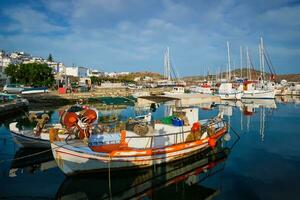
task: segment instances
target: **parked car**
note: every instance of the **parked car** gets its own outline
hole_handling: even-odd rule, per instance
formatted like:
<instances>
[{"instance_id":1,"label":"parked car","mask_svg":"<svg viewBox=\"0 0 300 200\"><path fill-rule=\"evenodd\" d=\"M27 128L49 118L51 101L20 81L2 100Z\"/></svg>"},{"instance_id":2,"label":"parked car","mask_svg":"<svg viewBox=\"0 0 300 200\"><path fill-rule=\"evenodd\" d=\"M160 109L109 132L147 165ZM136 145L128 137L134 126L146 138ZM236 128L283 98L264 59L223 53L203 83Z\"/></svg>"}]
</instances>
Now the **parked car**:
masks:
<instances>
[{"instance_id":1,"label":"parked car","mask_svg":"<svg viewBox=\"0 0 300 200\"><path fill-rule=\"evenodd\" d=\"M5 85L3 89L3 92L8 93L21 93L24 89L24 88L17 84L7 84L9 85Z\"/></svg>"}]
</instances>

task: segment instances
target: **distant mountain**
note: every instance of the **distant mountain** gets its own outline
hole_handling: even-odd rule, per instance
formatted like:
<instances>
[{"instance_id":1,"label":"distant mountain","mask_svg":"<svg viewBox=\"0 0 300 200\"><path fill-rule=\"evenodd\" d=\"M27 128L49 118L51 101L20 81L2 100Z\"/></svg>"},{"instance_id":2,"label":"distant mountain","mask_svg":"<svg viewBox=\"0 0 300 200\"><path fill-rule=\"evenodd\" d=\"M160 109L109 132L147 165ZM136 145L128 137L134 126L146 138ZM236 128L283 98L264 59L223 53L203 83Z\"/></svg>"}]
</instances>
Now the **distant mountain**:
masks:
<instances>
[{"instance_id":1,"label":"distant mountain","mask_svg":"<svg viewBox=\"0 0 300 200\"><path fill-rule=\"evenodd\" d=\"M241 71L240 69L232 70L231 73L232 76L241 77L247 77L251 75L251 79L258 79L258 78L261 73L259 70L255 70L251 69L250 72L250 74L246 68L245 68ZM284 79L291 82L300 82L300 74L278 74L274 77L276 78L275 81L279 82ZM189 76L182 78L183 80L188 81L197 81L205 79L215 79L215 74L211 75L205 76L200 75L198 76ZM228 73L225 72L221 73L222 78L226 78L227 74ZM271 74L269 73L265 73L266 79L269 79ZM221 74L217 74L218 79L220 75Z\"/></svg>"},{"instance_id":2,"label":"distant mountain","mask_svg":"<svg viewBox=\"0 0 300 200\"><path fill-rule=\"evenodd\" d=\"M160 74L155 72L150 72L144 71L146 72L131 72L131 73L127 75L122 75L118 77L121 77L128 80L134 80L134 79L139 77L142 78L146 77L150 77L154 80L158 80L164 77Z\"/></svg>"}]
</instances>

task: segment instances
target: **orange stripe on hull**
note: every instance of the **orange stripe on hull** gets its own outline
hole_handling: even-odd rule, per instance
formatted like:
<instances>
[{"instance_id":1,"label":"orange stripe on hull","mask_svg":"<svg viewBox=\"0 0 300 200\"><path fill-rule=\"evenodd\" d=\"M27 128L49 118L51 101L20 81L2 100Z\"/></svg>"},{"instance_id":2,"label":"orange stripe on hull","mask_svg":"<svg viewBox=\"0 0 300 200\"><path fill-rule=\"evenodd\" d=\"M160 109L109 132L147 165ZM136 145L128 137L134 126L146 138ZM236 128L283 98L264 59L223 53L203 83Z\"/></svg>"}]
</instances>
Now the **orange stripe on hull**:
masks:
<instances>
[{"instance_id":1,"label":"orange stripe on hull","mask_svg":"<svg viewBox=\"0 0 300 200\"><path fill-rule=\"evenodd\" d=\"M95 157L91 158L91 157L79 155L72 153L67 152L58 150L54 150L57 152L70 155L88 159L100 160L104 161L108 161L109 157L117 159L120 158L120 159L125 158L137 158L133 161L137 162L141 161L147 161L160 159L162 158L144 159L138 158L140 157L147 156L162 155L175 152L184 150L197 147L197 146L202 145L206 143L208 143L208 138L205 139L192 142L183 143L166 147L162 148L150 149L134 149L126 148L113 151L102 156L107 158L105 159L106 158L97 157L97 155L90 154ZM223 135L226 131L226 128L223 128L223 129L213 136L211 138L217 139ZM187 154L191 154L191 150L189 152L181 154L170 156L163 157L166 158L180 156ZM117 160L126 162L130 160ZM77 152L81 154L84 152ZM198 151L200 149L198 149L194 151Z\"/></svg>"},{"instance_id":2,"label":"orange stripe on hull","mask_svg":"<svg viewBox=\"0 0 300 200\"><path fill-rule=\"evenodd\" d=\"M208 138L205 139L192 142L183 143L175 145L168 146L163 148L158 148L145 150L129 149L125 149L123 150L121 149L113 151L109 154L112 157L131 157L132 155L139 156L149 156L163 154L170 153L194 147L205 143L208 142ZM220 132L210 137L216 139L218 138L226 132L226 128L223 128L223 129L219 131Z\"/></svg>"}]
</instances>

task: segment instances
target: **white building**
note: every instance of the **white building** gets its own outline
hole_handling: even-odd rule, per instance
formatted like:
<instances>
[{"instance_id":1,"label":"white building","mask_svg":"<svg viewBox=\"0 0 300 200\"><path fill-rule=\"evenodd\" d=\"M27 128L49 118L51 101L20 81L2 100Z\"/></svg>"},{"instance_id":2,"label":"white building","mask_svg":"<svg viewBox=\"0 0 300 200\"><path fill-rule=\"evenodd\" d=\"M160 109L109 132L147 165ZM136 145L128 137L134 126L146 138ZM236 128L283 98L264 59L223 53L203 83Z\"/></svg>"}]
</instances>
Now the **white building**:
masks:
<instances>
[{"instance_id":1,"label":"white building","mask_svg":"<svg viewBox=\"0 0 300 200\"><path fill-rule=\"evenodd\" d=\"M145 76L143 79L143 81L148 81L149 82L153 81L153 78L148 76Z\"/></svg>"},{"instance_id":2,"label":"white building","mask_svg":"<svg viewBox=\"0 0 300 200\"><path fill-rule=\"evenodd\" d=\"M124 75L128 75L131 73L129 72L104 72L104 75L107 77L116 77Z\"/></svg>"},{"instance_id":3,"label":"white building","mask_svg":"<svg viewBox=\"0 0 300 200\"><path fill-rule=\"evenodd\" d=\"M89 69L85 67L66 67L66 75L69 76L77 77L82 78L88 77L89 71Z\"/></svg>"},{"instance_id":4,"label":"white building","mask_svg":"<svg viewBox=\"0 0 300 200\"><path fill-rule=\"evenodd\" d=\"M1 51L0 54L0 85L5 85L7 81L7 77L8 78L4 72L5 72L5 68L8 67L9 64L12 63L11 59L6 55L5 54L5 53Z\"/></svg>"},{"instance_id":5,"label":"white building","mask_svg":"<svg viewBox=\"0 0 300 200\"><path fill-rule=\"evenodd\" d=\"M92 76L97 77L102 77L106 74L105 73L101 71L95 70L90 69L89 72L88 76L90 77L94 77Z\"/></svg>"}]
</instances>

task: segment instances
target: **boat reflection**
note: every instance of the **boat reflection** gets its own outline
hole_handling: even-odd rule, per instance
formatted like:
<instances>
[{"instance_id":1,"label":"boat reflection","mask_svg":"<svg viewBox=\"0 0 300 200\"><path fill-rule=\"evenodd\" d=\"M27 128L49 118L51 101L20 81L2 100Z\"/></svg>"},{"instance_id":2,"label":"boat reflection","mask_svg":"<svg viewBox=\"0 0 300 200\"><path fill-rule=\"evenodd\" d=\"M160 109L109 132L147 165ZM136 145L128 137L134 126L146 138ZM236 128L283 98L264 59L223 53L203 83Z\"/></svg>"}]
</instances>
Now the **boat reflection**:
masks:
<instances>
[{"instance_id":1,"label":"boat reflection","mask_svg":"<svg viewBox=\"0 0 300 200\"><path fill-rule=\"evenodd\" d=\"M43 171L48 170L48 169L57 167L57 165L54 159L51 151L43 149L31 148L20 148L15 154L14 158L12 159L11 166L9 172L9 177L15 177L22 174L27 173L35 173L39 171Z\"/></svg>"},{"instance_id":2,"label":"boat reflection","mask_svg":"<svg viewBox=\"0 0 300 200\"><path fill-rule=\"evenodd\" d=\"M292 103L297 105L300 104L300 96L280 96L275 98L276 102L281 103Z\"/></svg>"},{"instance_id":3,"label":"boat reflection","mask_svg":"<svg viewBox=\"0 0 300 200\"><path fill-rule=\"evenodd\" d=\"M207 178L223 170L225 165L224 163L230 152L230 148L222 147L221 143L213 150L215 151L210 150L194 155L186 159L160 166L156 166L152 168L130 171L109 172L105 173L78 175L79 176L67 177L66 179L60 187L57 193L56 199L110 199L155 198L182 198L184 194L185 199L192 199L196 196L201 199L205 199L210 198L218 194L218 189L210 188L198 184Z\"/></svg>"},{"instance_id":4,"label":"boat reflection","mask_svg":"<svg viewBox=\"0 0 300 200\"><path fill-rule=\"evenodd\" d=\"M51 151L46 152L45 149L39 149L21 148L16 151L14 156L10 162L4 162L9 165L7 171L6 169L1 171L3 175L0 180L0 199L54 199L57 189L64 179L64 175L60 172L54 159Z\"/></svg>"}]
</instances>

